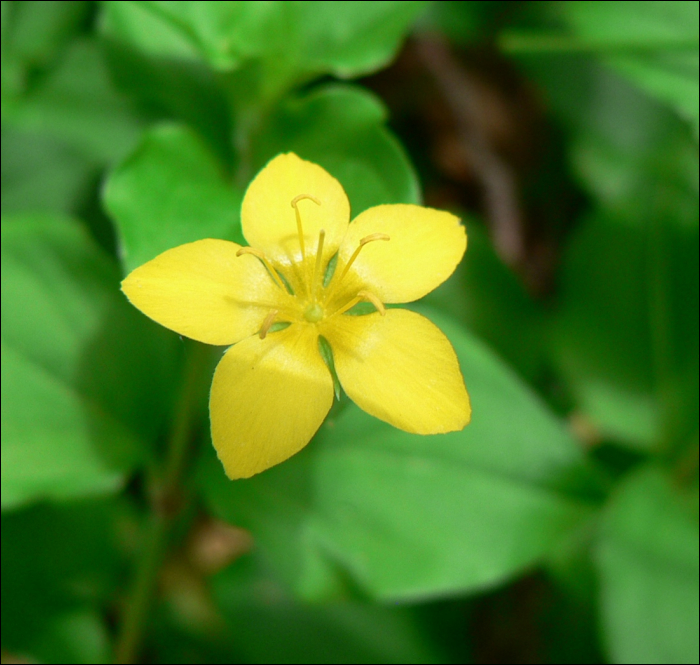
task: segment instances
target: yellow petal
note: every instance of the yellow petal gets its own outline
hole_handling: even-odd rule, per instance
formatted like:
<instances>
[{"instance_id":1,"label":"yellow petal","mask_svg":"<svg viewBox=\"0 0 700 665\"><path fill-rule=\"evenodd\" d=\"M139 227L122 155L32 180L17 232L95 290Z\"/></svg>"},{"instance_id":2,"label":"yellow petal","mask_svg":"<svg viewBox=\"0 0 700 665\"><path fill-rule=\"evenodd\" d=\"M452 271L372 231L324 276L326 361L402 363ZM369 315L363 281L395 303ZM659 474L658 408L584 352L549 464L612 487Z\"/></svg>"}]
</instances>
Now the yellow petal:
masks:
<instances>
[{"instance_id":1,"label":"yellow petal","mask_svg":"<svg viewBox=\"0 0 700 665\"><path fill-rule=\"evenodd\" d=\"M333 380L318 350L318 334L314 326L293 325L282 331L270 334L262 341L257 335L244 340L227 351L216 369L210 395L210 409L213 444L229 478L246 478L263 471L289 458L300 450L308 443L327 415L333 400Z\"/></svg>"},{"instance_id":2,"label":"yellow petal","mask_svg":"<svg viewBox=\"0 0 700 665\"><path fill-rule=\"evenodd\" d=\"M257 258L250 255L235 256L241 245L223 240L205 239L168 250L130 273L122 282L122 289L132 304L155 321L180 334L209 344L226 345L234 343L257 332L271 308L281 310L288 304L290 296L275 283Z\"/></svg>"},{"instance_id":3,"label":"yellow petal","mask_svg":"<svg viewBox=\"0 0 700 665\"><path fill-rule=\"evenodd\" d=\"M350 217L349 201L340 183L318 165L301 159L293 153L280 155L272 160L259 173L247 189L242 205L242 231L250 245L264 251L269 258L286 266L300 260L296 215L291 201L303 195L316 198L320 205L309 199L298 200L297 204L302 223L306 256L315 256L321 228L326 232L323 255L326 262L337 250L346 232Z\"/></svg>"},{"instance_id":4,"label":"yellow petal","mask_svg":"<svg viewBox=\"0 0 700 665\"><path fill-rule=\"evenodd\" d=\"M377 313L364 316L341 315L330 319L322 332L327 338L333 350L336 370L342 386L350 398L365 411L405 431L422 434L432 434L461 430L470 421L471 409L456 355L449 341L437 327L421 315L405 310L393 309L387 311L385 317Z\"/></svg>"},{"instance_id":5,"label":"yellow petal","mask_svg":"<svg viewBox=\"0 0 700 665\"><path fill-rule=\"evenodd\" d=\"M354 262L347 276L356 288L365 288L371 291L384 302L393 303L411 302L424 296L445 281L452 273L464 254L467 242L465 230L457 217L449 213L415 205L394 204L377 206L364 211L351 223L339 254L338 275L358 246L361 239L376 233L385 234L391 237L389 241L378 240L365 245Z\"/></svg>"}]
</instances>

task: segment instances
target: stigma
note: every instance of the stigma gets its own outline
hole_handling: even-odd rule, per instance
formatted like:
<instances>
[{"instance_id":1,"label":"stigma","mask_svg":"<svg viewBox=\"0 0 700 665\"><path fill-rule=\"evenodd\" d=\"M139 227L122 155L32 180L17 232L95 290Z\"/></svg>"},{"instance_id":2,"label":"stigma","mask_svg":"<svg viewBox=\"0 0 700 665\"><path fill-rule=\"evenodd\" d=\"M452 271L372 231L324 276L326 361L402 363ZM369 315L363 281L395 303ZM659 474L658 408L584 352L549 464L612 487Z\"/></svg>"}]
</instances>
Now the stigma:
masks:
<instances>
[{"instance_id":1,"label":"stigma","mask_svg":"<svg viewBox=\"0 0 700 665\"><path fill-rule=\"evenodd\" d=\"M308 306L304 312L304 318L307 322L312 323L317 323L321 321L325 318L325 313L323 307L319 303L315 302Z\"/></svg>"}]
</instances>

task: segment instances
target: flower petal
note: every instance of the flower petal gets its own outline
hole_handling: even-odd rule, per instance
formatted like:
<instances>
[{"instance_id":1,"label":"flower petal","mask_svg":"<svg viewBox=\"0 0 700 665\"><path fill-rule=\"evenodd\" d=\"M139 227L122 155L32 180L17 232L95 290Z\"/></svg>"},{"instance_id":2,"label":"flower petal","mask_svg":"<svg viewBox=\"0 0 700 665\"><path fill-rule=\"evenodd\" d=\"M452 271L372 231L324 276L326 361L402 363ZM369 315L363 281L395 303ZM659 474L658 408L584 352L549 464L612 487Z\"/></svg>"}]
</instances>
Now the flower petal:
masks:
<instances>
[{"instance_id":1,"label":"flower petal","mask_svg":"<svg viewBox=\"0 0 700 665\"><path fill-rule=\"evenodd\" d=\"M437 287L451 275L464 254L467 242L465 230L457 217L449 213L419 206L404 204L376 206L361 213L349 226L346 237L340 249L337 273L342 272L342 268L359 245L361 239L375 233L387 234L391 240L370 242L363 247L346 278L357 282L357 287L369 289L384 302L393 303L411 302L422 297Z\"/></svg>"},{"instance_id":2,"label":"flower petal","mask_svg":"<svg viewBox=\"0 0 700 665\"><path fill-rule=\"evenodd\" d=\"M321 205L307 199L298 201L307 256L315 255L321 228L326 232L323 254L326 262L337 250L346 232L350 217L350 206L345 192L339 182L318 165L301 159L294 152L277 156L260 171L247 189L242 205L242 228L244 236L251 246L262 250L272 260L285 265L298 262L300 257L296 217L292 202L295 198L303 195L314 197Z\"/></svg>"},{"instance_id":3,"label":"flower petal","mask_svg":"<svg viewBox=\"0 0 700 665\"><path fill-rule=\"evenodd\" d=\"M249 255L235 256L241 245L223 240L205 239L179 246L165 252L131 272L122 282L122 289L132 304L158 323L185 336L210 344L227 345L237 342L257 332L271 309L281 309L288 305L289 295L275 284L267 271L256 257Z\"/></svg>"},{"instance_id":4,"label":"flower petal","mask_svg":"<svg viewBox=\"0 0 700 665\"><path fill-rule=\"evenodd\" d=\"M456 355L449 341L437 327L421 315L402 309L387 310L385 317L377 313L364 316L343 315L330 319L322 332L327 338L333 350L336 370L341 384L348 395L362 409L400 429L413 433L432 434L460 430L470 422L471 409Z\"/></svg>"},{"instance_id":5,"label":"flower petal","mask_svg":"<svg viewBox=\"0 0 700 665\"><path fill-rule=\"evenodd\" d=\"M287 459L306 446L325 418L333 402L333 382L330 372L321 357L318 346L318 333L312 325L292 325L285 330L270 334L262 341L257 335L244 340L227 351L216 369L210 397L210 410L213 444L230 479L250 477Z\"/></svg>"}]
</instances>

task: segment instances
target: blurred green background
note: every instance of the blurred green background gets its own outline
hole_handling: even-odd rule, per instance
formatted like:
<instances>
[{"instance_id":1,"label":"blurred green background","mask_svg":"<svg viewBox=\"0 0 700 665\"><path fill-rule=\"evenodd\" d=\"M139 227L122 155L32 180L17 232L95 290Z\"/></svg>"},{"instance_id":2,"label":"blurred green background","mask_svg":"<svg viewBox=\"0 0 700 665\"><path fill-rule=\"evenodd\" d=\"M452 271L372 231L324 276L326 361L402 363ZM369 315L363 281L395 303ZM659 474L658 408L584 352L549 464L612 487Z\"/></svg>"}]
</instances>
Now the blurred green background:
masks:
<instances>
[{"instance_id":1,"label":"blurred green background","mask_svg":"<svg viewBox=\"0 0 700 665\"><path fill-rule=\"evenodd\" d=\"M2 2L2 663L698 663L698 2ZM271 157L290 150L321 165L345 185L355 214L380 203L419 202L459 213L469 233L469 250L453 278L416 306L442 328L456 348L473 404L473 423L462 432L432 437L410 436L368 416L343 398L309 446L289 461L249 480L227 481L210 445L207 402L211 374L222 350L200 346L159 327L129 305L118 288L122 275L172 246L207 237L241 240L239 209L245 185Z\"/></svg>"}]
</instances>

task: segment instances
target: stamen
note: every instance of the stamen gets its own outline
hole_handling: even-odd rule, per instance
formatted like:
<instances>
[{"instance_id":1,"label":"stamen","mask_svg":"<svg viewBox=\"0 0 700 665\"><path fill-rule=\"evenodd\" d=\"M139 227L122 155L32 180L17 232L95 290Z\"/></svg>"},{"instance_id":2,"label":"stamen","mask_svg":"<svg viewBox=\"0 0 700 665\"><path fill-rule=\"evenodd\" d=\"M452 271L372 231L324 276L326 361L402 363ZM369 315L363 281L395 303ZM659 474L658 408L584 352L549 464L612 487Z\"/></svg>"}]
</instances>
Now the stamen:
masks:
<instances>
[{"instance_id":1,"label":"stamen","mask_svg":"<svg viewBox=\"0 0 700 665\"><path fill-rule=\"evenodd\" d=\"M291 205L295 211L298 235L302 257L302 260L305 260L305 248L303 232L300 214L298 207L298 202L305 199L310 200L320 206L321 202L316 198L310 195L302 194L292 198Z\"/></svg>"},{"instance_id":2,"label":"stamen","mask_svg":"<svg viewBox=\"0 0 700 665\"><path fill-rule=\"evenodd\" d=\"M267 259L262 251L251 247L242 247L237 251L236 256L239 257L245 254L250 254L256 257L264 264L273 280L282 290L287 291L279 276Z\"/></svg>"},{"instance_id":3,"label":"stamen","mask_svg":"<svg viewBox=\"0 0 700 665\"><path fill-rule=\"evenodd\" d=\"M265 319L260 329L259 336L262 341L266 336L276 317L278 313L278 310L271 310Z\"/></svg>"},{"instance_id":4,"label":"stamen","mask_svg":"<svg viewBox=\"0 0 700 665\"><path fill-rule=\"evenodd\" d=\"M353 307L357 304L362 300L359 296L357 296L354 298L345 305L334 312L330 316L340 315L344 313Z\"/></svg>"},{"instance_id":5,"label":"stamen","mask_svg":"<svg viewBox=\"0 0 700 665\"><path fill-rule=\"evenodd\" d=\"M363 300L365 300L373 304L382 317L386 314L386 310L383 304L376 295L368 291L363 290L358 292L357 296L343 306L332 314L330 316L340 315L346 312Z\"/></svg>"},{"instance_id":6,"label":"stamen","mask_svg":"<svg viewBox=\"0 0 700 665\"><path fill-rule=\"evenodd\" d=\"M326 232L322 228L319 233L319 238L316 256L312 285L312 293L314 297L316 296L320 279L323 249Z\"/></svg>"},{"instance_id":7,"label":"stamen","mask_svg":"<svg viewBox=\"0 0 700 665\"><path fill-rule=\"evenodd\" d=\"M344 277L364 246L369 243L378 240L391 240L389 235L382 233L373 233L361 239L358 246L345 266L340 276L339 281L341 281Z\"/></svg>"},{"instance_id":8,"label":"stamen","mask_svg":"<svg viewBox=\"0 0 700 665\"><path fill-rule=\"evenodd\" d=\"M375 307L381 316L385 316L386 312L385 308L383 304L376 295L368 291L363 290L363 291L358 292L358 296L367 301L371 302Z\"/></svg>"}]
</instances>

